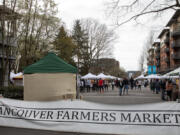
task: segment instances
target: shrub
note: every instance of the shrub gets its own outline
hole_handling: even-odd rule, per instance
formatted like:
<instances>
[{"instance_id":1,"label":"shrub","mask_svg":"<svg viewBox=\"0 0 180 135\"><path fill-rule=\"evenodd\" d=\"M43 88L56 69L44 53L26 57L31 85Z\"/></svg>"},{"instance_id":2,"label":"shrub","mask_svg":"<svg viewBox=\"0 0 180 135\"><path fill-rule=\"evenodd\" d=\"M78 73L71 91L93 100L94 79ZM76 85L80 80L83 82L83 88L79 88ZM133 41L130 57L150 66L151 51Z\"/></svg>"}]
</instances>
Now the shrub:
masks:
<instances>
[{"instance_id":1,"label":"shrub","mask_svg":"<svg viewBox=\"0 0 180 135\"><path fill-rule=\"evenodd\" d=\"M3 97L8 98L19 99L23 99L23 91L24 87L20 86L10 86L6 87L0 87L0 94L4 95L3 96Z\"/></svg>"}]
</instances>

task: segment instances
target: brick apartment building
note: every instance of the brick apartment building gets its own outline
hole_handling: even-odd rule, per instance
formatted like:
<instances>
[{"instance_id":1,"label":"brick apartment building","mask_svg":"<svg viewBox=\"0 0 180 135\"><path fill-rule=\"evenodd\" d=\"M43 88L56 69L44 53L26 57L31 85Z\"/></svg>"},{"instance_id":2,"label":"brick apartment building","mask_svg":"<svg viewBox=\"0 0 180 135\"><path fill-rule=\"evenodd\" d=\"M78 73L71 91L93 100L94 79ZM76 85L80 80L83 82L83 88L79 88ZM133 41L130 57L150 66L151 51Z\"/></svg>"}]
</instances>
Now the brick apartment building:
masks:
<instances>
[{"instance_id":1,"label":"brick apartment building","mask_svg":"<svg viewBox=\"0 0 180 135\"><path fill-rule=\"evenodd\" d=\"M100 59L95 59L91 65L89 72L96 74L101 73L103 73L111 75L117 76L120 69L120 66L119 61L114 60L116 59L110 58L102 58Z\"/></svg>"},{"instance_id":2,"label":"brick apartment building","mask_svg":"<svg viewBox=\"0 0 180 135\"><path fill-rule=\"evenodd\" d=\"M178 67L180 67L180 10L177 10L167 24L165 29L161 31L161 32L158 37L160 40L160 42L155 42L149 50L148 65L155 65L157 69L157 73L162 74L164 74L173 70ZM151 55L152 53L153 50L154 55Z\"/></svg>"}]
</instances>

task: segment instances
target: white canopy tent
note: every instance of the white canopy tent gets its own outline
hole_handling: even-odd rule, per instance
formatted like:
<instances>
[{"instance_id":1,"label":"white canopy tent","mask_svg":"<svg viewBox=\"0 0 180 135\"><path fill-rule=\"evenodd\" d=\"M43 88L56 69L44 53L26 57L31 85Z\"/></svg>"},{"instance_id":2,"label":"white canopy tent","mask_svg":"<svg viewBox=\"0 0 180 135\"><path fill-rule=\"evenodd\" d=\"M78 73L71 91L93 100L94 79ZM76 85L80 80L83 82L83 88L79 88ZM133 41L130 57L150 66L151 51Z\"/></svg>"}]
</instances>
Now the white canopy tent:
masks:
<instances>
[{"instance_id":1,"label":"white canopy tent","mask_svg":"<svg viewBox=\"0 0 180 135\"><path fill-rule=\"evenodd\" d=\"M112 75L108 75L106 76L110 79L116 79L118 77L110 76Z\"/></svg>"},{"instance_id":2,"label":"white canopy tent","mask_svg":"<svg viewBox=\"0 0 180 135\"><path fill-rule=\"evenodd\" d=\"M168 76L179 75L180 71L180 67L166 74L164 74Z\"/></svg>"},{"instance_id":3,"label":"white canopy tent","mask_svg":"<svg viewBox=\"0 0 180 135\"><path fill-rule=\"evenodd\" d=\"M148 79L160 79L162 78L158 75L156 74L153 74L149 75L143 78Z\"/></svg>"},{"instance_id":4,"label":"white canopy tent","mask_svg":"<svg viewBox=\"0 0 180 135\"><path fill-rule=\"evenodd\" d=\"M97 78L108 79L109 79L109 76L106 75L102 73L101 72L98 76L97 74Z\"/></svg>"},{"instance_id":5,"label":"white canopy tent","mask_svg":"<svg viewBox=\"0 0 180 135\"><path fill-rule=\"evenodd\" d=\"M176 79L180 77L176 75L177 76L172 76L164 75L160 77L162 78L160 79Z\"/></svg>"},{"instance_id":6,"label":"white canopy tent","mask_svg":"<svg viewBox=\"0 0 180 135\"><path fill-rule=\"evenodd\" d=\"M86 74L87 75L80 77L83 79L97 79L97 76L91 73L90 73Z\"/></svg>"},{"instance_id":7,"label":"white canopy tent","mask_svg":"<svg viewBox=\"0 0 180 135\"><path fill-rule=\"evenodd\" d=\"M141 75L136 78L134 79L136 80L141 79L145 79L144 75Z\"/></svg>"}]
</instances>

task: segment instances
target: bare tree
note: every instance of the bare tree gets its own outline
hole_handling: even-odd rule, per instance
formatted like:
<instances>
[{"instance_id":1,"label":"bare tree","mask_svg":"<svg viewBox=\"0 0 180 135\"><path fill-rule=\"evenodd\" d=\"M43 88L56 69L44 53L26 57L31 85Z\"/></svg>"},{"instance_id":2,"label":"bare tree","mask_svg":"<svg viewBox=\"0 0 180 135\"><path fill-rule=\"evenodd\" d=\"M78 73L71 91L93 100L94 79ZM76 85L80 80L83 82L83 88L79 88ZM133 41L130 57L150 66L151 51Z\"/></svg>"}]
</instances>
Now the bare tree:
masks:
<instances>
[{"instance_id":1,"label":"bare tree","mask_svg":"<svg viewBox=\"0 0 180 135\"><path fill-rule=\"evenodd\" d=\"M81 20L81 21L83 29L87 32L88 38L88 46L90 57L91 60L95 59L99 59L101 57L105 57L112 56L112 52L114 41L116 40L116 36L113 30L108 29L106 25L104 24L100 24L97 20L91 19L85 19Z\"/></svg>"},{"instance_id":2,"label":"bare tree","mask_svg":"<svg viewBox=\"0 0 180 135\"><path fill-rule=\"evenodd\" d=\"M141 54L139 59L139 63L140 71L143 72L144 72L145 69L148 61L147 58L148 60L149 55L148 51L151 47L154 41L155 37L154 35L155 35L154 31L150 31L149 34L149 35L145 43L144 44Z\"/></svg>"},{"instance_id":3,"label":"bare tree","mask_svg":"<svg viewBox=\"0 0 180 135\"><path fill-rule=\"evenodd\" d=\"M125 1L121 0L111 0L111 2L107 3L107 7L109 12L107 13L110 15L112 15L116 17L116 24L119 26L124 24L132 20L137 21L137 19L141 16L149 14L160 13L164 11L172 9L173 10L177 10L175 9L180 8L180 1L178 0L129 0Z\"/></svg>"}]
</instances>

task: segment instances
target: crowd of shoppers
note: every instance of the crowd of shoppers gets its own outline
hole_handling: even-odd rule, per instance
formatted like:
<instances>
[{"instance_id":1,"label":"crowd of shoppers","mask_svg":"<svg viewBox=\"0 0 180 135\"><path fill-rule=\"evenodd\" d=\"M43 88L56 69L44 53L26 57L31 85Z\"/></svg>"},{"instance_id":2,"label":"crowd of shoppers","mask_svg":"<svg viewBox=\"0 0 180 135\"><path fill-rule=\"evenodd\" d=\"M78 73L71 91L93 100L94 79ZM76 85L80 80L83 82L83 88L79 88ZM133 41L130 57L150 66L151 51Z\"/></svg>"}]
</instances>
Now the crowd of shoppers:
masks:
<instances>
[{"instance_id":1,"label":"crowd of shoppers","mask_svg":"<svg viewBox=\"0 0 180 135\"><path fill-rule=\"evenodd\" d=\"M179 85L177 80L171 79L160 79L162 80L156 79L151 79L150 84L150 88L152 92L158 94L160 91L161 93L161 98L162 100L175 101L178 97Z\"/></svg>"},{"instance_id":2,"label":"crowd of shoppers","mask_svg":"<svg viewBox=\"0 0 180 135\"><path fill-rule=\"evenodd\" d=\"M178 94L179 86L177 81L176 80L164 79L156 79L146 80L148 79L142 80L134 80L133 78L127 79L128 78L124 78L120 80L112 80L94 79L95 80L91 79L83 80L83 78L80 82L80 92L98 92L102 93L111 89L113 91L116 86L119 90L119 96L126 95L128 95L128 91L129 89L133 90L137 90L142 91L141 87L145 87L149 86L152 93L157 94L161 93L161 99L170 101L175 100L178 98Z\"/></svg>"}]
</instances>

